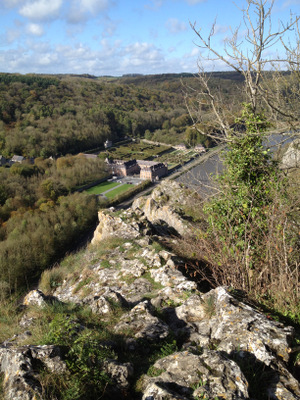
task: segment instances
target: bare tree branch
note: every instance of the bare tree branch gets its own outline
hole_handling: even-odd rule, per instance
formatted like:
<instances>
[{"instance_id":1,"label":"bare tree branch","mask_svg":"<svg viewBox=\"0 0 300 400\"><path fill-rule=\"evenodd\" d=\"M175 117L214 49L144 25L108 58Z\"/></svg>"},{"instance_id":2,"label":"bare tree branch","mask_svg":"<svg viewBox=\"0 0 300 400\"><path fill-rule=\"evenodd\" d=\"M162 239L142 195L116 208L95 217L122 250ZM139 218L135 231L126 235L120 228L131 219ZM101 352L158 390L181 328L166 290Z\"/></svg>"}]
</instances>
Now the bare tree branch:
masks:
<instances>
[{"instance_id":1,"label":"bare tree branch","mask_svg":"<svg viewBox=\"0 0 300 400\"><path fill-rule=\"evenodd\" d=\"M226 41L223 51L219 51L213 43L213 38L216 32L216 19L213 23L207 39L203 35L201 29L197 29L196 22L190 24L198 40L197 46L202 50L198 76L199 88L197 92L189 91L186 98L186 103L195 128L204 133L223 140L228 140L232 134L232 116L224 107L224 103L219 95L211 90L208 74L204 72L203 61L216 62L221 62L226 66L244 77L245 100L250 103L254 112L266 107L275 123L282 122L288 124L289 129L297 131L300 120L299 104L300 94L300 35L298 22L300 17L291 14L290 19L287 23L281 23L277 30L272 27L272 12L274 1L264 0L247 0L247 7L241 9L243 23L237 28L231 31L231 36ZM216 133L206 132L203 126L204 119L203 104L209 105L215 119ZM284 57L274 57L269 55L270 49L276 51L278 44L285 52ZM288 37L293 32L295 36L295 45L291 45ZM241 42L239 38L242 28L247 32ZM191 95L196 95L197 100L193 102L189 101Z\"/></svg>"}]
</instances>

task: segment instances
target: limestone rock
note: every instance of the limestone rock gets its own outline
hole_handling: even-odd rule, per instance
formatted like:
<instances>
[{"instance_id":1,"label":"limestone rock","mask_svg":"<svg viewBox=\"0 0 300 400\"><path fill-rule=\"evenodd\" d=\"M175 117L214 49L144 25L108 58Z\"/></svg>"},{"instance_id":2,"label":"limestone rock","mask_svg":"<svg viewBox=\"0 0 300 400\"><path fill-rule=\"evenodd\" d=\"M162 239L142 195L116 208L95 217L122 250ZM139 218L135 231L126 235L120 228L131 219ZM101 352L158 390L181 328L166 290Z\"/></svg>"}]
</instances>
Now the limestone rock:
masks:
<instances>
[{"instance_id":1,"label":"limestone rock","mask_svg":"<svg viewBox=\"0 0 300 400\"><path fill-rule=\"evenodd\" d=\"M128 388L130 383L129 382L130 377L132 377L134 371L131 363L121 363L115 360L109 360L104 362L104 368L110 377L119 388Z\"/></svg>"},{"instance_id":2,"label":"limestone rock","mask_svg":"<svg viewBox=\"0 0 300 400\"><path fill-rule=\"evenodd\" d=\"M175 265L170 259L166 265L158 269L150 269L151 276L155 281L160 283L164 286L175 287L180 290L194 290L198 288L195 282L189 281L186 279L178 269L176 269Z\"/></svg>"},{"instance_id":3,"label":"limestone rock","mask_svg":"<svg viewBox=\"0 0 300 400\"><path fill-rule=\"evenodd\" d=\"M245 304L234 299L222 286L202 296L196 295L192 296L183 304L175 309L176 321L172 324L175 330L179 320L185 323L185 331L189 336L190 341L200 346L216 348L231 357L235 356L246 358L252 363L261 362L265 367L269 367L273 380L266 392L273 394L273 398L300 399L300 385L286 368L289 360L289 350L294 334L294 328L286 327L279 323L268 319L262 314ZM276 393L285 393L284 397L275 397Z\"/></svg>"},{"instance_id":4,"label":"limestone rock","mask_svg":"<svg viewBox=\"0 0 300 400\"><path fill-rule=\"evenodd\" d=\"M98 215L99 223L97 227L92 240L91 243L94 244L108 237L113 236L121 237L126 238L136 238L140 236L139 227L136 222L131 223L125 222L119 217L105 211L99 211Z\"/></svg>"},{"instance_id":5,"label":"limestone rock","mask_svg":"<svg viewBox=\"0 0 300 400\"><path fill-rule=\"evenodd\" d=\"M114 327L115 332L127 331L132 332L135 338L142 338L146 339L150 341L155 341L163 339L167 337L169 333L169 326L150 313L151 307L149 301L145 301L140 303L136 306L128 313L122 316L119 323Z\"/></svg>"},{"instance_id":6,"label":"limestone rock","mask_svg":"<svg viewBox=\"0 0 300 400\"><path fill-rule=\"evenodd\" d=\"M178 352L159 360L154 364L154 368L161 373L158 377L145 377L145 388L143 400L182 399L202 397L212 399L218 396L229 400L244 399L248 399L248 384L243 374L237 364L220 353L215 351L206 350L203 354L199 355L193 354L187 351L178 353Z\"/></svg>"},{"instance_id":7,"label":"limestone rock","mask_svg":"<svg viewBox=\"0 0 300 400\"><path fill-rule=\"evenodd\" d=\"M294 332L293 327L285 327L281 324L275 321L268 320L265 316L247 305L234 299L222 286L200 297L196 295L191 297L182 305L176 308L176 316L186 322L191 327L191 331L198 332L195 336L199 345L207 345L210 340L218 343L218 349L225 351L229 354L237 349L248 351L254 354L257 359L269 366L274 359L276 355L286 361L290 358L288 352Z\"/></svg>"},{"instance_id":8,"label":"limestone rock","mask_svg":"<svg viewBox=\"0 0 300 400\"><path fill-rule=\"evenodd\" d=\"M41 290L31 290L25 297L23 301L23 305L27 306L31 305L35 305L40 307L45 306L50 303L52 303L58 300L54 297L45 295Z\"/></svg>"},{"instance_id":9,"label":"limestone rock","mask_svg":"<svg viewBox=\"0 0 300 400\"><path fill-rule=\"evenodd\" d=\"M256 371L256 375L261 374L262 389L270 400L300 400L300 384L289 371L290 357L290 348L295 334L294 329L271 320L250 306L238 300L223 286L204 294L199 292L196 284L183 275L183 263L172 253L159 247L153 241L153 236L145 236L154 228L158 232L163 222L182 234L188 225L176 212L177 206L185 203L185 192L176 182L164 182L152 192L151 198L141 198L135 201L133 209L122 211L107 210L99 213L100 222L94 237L94 246L90 246L88 258L91 263L75 273L68 275L62 283L53 293L53 297L47 296L38 290L31 291L24 299L25 313L21 321L24 329L38 321L31 319L30 306L42 306L52 301L70 302L83 306L89 306L94 313L99 314L114 335L125 338L122 346L129 352L140 352L149 360L160 348L164 351L171 334L178 338L177 345L182 351L157 360L144 380L143 389L143 400L154 400L204 398L213 399L217 397L236 400L255 398L247 370ZM55 373L64 373L66 367L56 346L29 346L17 347L25 337L28 342L30 332L26 331L9 339L0 346L0 368L4 375L4 390L6 399L29 400L42 397L42 389L39 383L39 371L44 368ZM104 367L114 384L112 389L116 399L121 397L121 393L131 393L132 364L113 360L104 362ZM107 251L96 248L102 239L116 236L123 238L122 244ZM121 346L112 340L110 344L117 354ZM79 320L74 322L77 331L85 329Z\"/></svg>"},{"instance_id":10,"label":"limestone rock","mask_svg":"<svg viewBox=\"0 0 300 400\"><path fill-rule=\"evenodd\" d=\"M149 198L139 198L134 201L132 207L133 210L142 210L149 221L153 223L159 221L163 221L177 232L182 235L187 232L189 225L179 215L175 208L175 205L186 203L186 193L184 196L184 191L178 183L174 181L163 181L162 184L155 188Z\"/></svg>"},{"instance_id":11,"label":"limestone rock","mask_svg":"<svg viewBox=\"0 0 300 400\"><path fill-rule=\"evenodd\" d=\"M0 348L0 360L1 372L4 373L4 379L3 386L6 400L29 400L42 399L42 389L38 379L38 371L43 369L46 367L52 372L61 373L66 371L66 366L60 357L60 349L56 346L26 346L19 348L14 348L11 346L2 346Z\"/></svg>"}]
</instances>

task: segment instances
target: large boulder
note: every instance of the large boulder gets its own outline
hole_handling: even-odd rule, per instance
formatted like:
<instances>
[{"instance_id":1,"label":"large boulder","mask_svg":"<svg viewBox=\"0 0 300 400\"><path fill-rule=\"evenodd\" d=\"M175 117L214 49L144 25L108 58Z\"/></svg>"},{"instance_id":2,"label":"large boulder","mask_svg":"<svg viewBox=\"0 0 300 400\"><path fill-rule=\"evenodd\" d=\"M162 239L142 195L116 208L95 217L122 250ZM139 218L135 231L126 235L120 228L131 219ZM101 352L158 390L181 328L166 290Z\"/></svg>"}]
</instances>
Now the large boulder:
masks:
<instances>
[{"instance_id":1,"label":"large boulder","mask_svg":"<svg viewBox=\"0 0 300 400\"><path fill-rule=\"evenodd\" d=\"M176 182L167 180L162 182L163 183L153 190L150 197L141 197L135 200L132 205L132 210L142 210L149 221L154 224L163 221L181 235L187 233L189 226L187 222L183 220L177 211L177 207L184 205L186 202L186 191Z\"/></svg>"},{"instance_id":2,"label":"large boulder","mask_svg":"<svg viewBox=\"0 0 300 400\"><path fill-rule=\"evenodd\" d=\"M147 376L144 381L145 388L143 395L143 400L169 400L178 399L187 400L191 398L208 399L221 398L225 398L229 400L248 399L248 384L241 370L237 364L220 353L215 351L205 350L203 354L199 355L186 351L173 354L157 361L154 365L152 371L160 376L152 377Z\"/></svg>"},{"instance_id":3,"label":"large boulder","mask_svg":"<svg viewBox=\"0 0 300 400\"><path fill-rule=\"evenodd\" d=\"M142 229L142 224L137 222L134 217L133 213L131 211L125 212L123 217L118 216L109 210L101 210L98 214L99 223L94 233L94 236L91 243L94 244L100 241L109 237L117 237L131 239L139 237Z\"/></svg>"}]
</instances>

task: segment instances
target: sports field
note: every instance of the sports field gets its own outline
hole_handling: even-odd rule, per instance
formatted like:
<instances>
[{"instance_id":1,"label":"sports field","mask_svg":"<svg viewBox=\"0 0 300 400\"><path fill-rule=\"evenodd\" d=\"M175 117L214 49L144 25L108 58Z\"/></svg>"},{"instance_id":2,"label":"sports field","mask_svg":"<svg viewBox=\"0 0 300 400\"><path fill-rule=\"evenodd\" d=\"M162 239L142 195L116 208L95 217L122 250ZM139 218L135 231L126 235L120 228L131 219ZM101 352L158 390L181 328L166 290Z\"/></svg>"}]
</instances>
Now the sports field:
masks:
<instances>
[{"instance_id":1,"label":"sports field","mask_svg":"<svg viewBox=\"0 0 300 400\"><path fill-rule=\"evenodd\" d=\"M125 192L134 186L130 184L120 184L119 186L112 190L106 193L105 192L105 196L109 199L112 199L117 196Z\"/></svg>"},{"instance_id":2,"label":"sports field","mask_svg":"<svg viewBox=\"0 0 300 400\"><path fill-rule=\"evenodd\" d=\"M92 187L86 190L87 193L92 194L100 194L115 187L120 185L120 183L116 182L110 182L106 181L108 182L103 182L100 184Z\"/></svg>"},{"instance_id":3,"label":"sports field","mask_svg":"<svg viewBox=\"0 0 300 400\"><path fill-rule=\"evenodd\" d=\"M92 187L86 190L86 193L99 195L100 194L104 195L106 198L111 199L125 192L129 189L133 187L133 185L131 184L122 183L118 182L104 182L100 184Z\"/></svg>"}]
</instances>

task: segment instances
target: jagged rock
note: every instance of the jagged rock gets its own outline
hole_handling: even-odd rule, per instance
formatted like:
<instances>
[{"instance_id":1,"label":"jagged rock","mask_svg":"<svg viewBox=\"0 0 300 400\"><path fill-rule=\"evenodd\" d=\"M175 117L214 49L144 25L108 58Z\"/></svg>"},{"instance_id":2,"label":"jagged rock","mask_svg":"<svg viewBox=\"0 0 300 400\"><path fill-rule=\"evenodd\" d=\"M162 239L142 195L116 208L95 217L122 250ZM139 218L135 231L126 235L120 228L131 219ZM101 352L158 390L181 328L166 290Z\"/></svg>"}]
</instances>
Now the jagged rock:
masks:
<instances>
[{"instance_id":1,"label":"jagged rock","mask_svg":"<svg viewBox=\"0 0 300 400\"><path fill-rule=\"evenodd\" d=\"M238 365L234 361L230 360L218 352L207 350L202 354L198 356L187 351L173 354L157 361L154 365L156 372L161 374L157 377L146 377L144 382L145 388L143 396L143 400L180 399L198 398L202 397L212 399L218 396L229 400L248 399L248 384Z\"/></svg>"},{"instance_id":2,"label":"jagged rock","mask_svg":"<svg viewBox=\"0 0 300 400\"><path fill-rule=\"evenodd\" d=\"M25 297L23 301L23 305L27 306L31 305L35 305L41 307L41 306L45 306L50 303L52 303L59 300L54 297L45 295L41 290L36 289L29 292Z\"/></svg>"},{"instance_id":3,"label":"jagged rock","mask_svg":"<svg viewBox=\"0 0 300 400\"><path fill-rule=\"evenodd\" d=\"M61 301L66 302L71 301L75 303L89 305L94 312L108 316L112 309L108 299L110 292L124 300L121 306L135 305L144 299L145 295L150 294L165 300L171 299L177 303L182 302L178 299L185 290L196 290L196 284L188 280L176 267L183 263L172 253L164 250L157 253L153 247L147 242L138 239L130 242L126 242L122 245L123 251L114 250L109 261L109 268L106 263L103 267L101 259L97 264L93 264L90 271L82 271L76 282L72 282L66 281L54 291L55 297ZM165 290L165 286L175 289Z\"/></svg>"},{"instance_id":4,"label":"jagged rock","mask_svg":"<svg viewBox=\"0 0 300 400\"><path fill-rule=\"evenodd\" d=\"M167 337L169 333L169 326L150 313L151 306L148 300L140 303L136 306L128 313L124 315L120 318L120 322L114 327L115 332L133 332L133 336L136 338L142 338L146 339L150 341L154 341L163 339Z\"/></svg>"},{"instance_id":5,"label":"jagged rock","mask_svg":"<svg viewBox=\"0 0 300 400\"><path fill-rule=\"evenodd\" d=\"M94 244L102 240L112 236L115 236L123 238L130 239L138 238L141 234L147 234L151 229L147 220L143 220L139 219L137 223L137 217L135 213L131 210L122 212L122 218L117 216L112 213L105 210L101 210L98 214L99 223L94 233L94 236L91 243Z\"/></svg>"},{"instance_id":6,"label":"jagged rock","mask_svg":"<svg viewBox=\"0 0 300 400\"><path fill-rule=\"evenodd\" d=\"M89 300L88 303L92 311L98 314L103 315L107 314L112 312L114 308L114 305L118 305L122 307L128 307L128 304L126 300L117 292L108 288L108 289L104 295L99 297L95 296L93 299L93 301Z\"/></svg>"},{"instance_id":7,"label":"jagged rock","mask_svg":"<svg viewBox=\"0 0 300 400\"><path fill-rule=\"evenodd\" d=\"M29 400L42 399L42 389L38 379L38 371L43 370L46 366L51 372L62 373L66 371L66 364L61 360L59 347L55 346L26 346L19 348L14 348L11 346L0 346L0 360L1 372L4 373L4 379L3 386L6 400Z\"/></svg>"},{"instance_id":8,"label":"jagged rock","mask_svg":"<svg viewBox=\"0 0 300 400\"><path fill-rule=\"evenodd\" d=\"M114 236L131 239L132 238L137 238L140 234L140 227L136 221L129 222L125 222L119 217L105 211L99 211L98 215L99 223L97 227L92 240L91 243L94 244L110 236Z\"/></svg>"},{"instance_id":9,"label":"jagged rock","mask_svg":"<svg viewBox=\"0 0 300 400\"><path fill-rule=\"evenodd\" d=\"M39 360L47 367L49 371L54 372L58 374L66 372L66 364L62 361L61 357L60 348L57 346L52 345L48 345L34 346L30 345L29 347L33 359Z\"/></svg>"},{"instance_id":10,"label":"jagged rock","mask_svg":"<svg viewBox=\"0 0 300 400\"><path fill-rule=\"evenodd\" d=\"M164 286L168 286L175 287L179 290L194 290L198 288L195 282L189 281L184 277L180 271L176 269L173 261L169 260L166 265L158 269L151 269L150 272L151 276L155 281L160 283Z\"/></svg>"},{"instance_id":11,"label":"jagged rock","mask_svg":"<svg viewBox=\"0 0 300 400\"><path fill-rule=\"evenodd\" d=\"M104 368L107 373L114 382L119 388L128 388L129 386L129 381L130 377L132 377L134 371L131 363L121 363L115 360L108 360L104 362Z\"/></svg>"},{"instance_id":12,"label":"jagged rock","mask_svg":"<svg viewBox=\"0 0 300 400\"><path fill-rule=\"evenodd\" d=\"M202 296L195 295L186 300L184 304L175 309L177 317L185 322L191 328L191 332L195 332L195 336L199 345L207 345L212 340L218 343L218 349L225 351L229 354L237 349L251 352L261 361L268 365L274 360L276 355L286 361L290 358L288 352L295 330L291 327L283 327L283 325L275 321L268 320L265 316L244 303L238 301L229 294L225 288L219 287Z\"/></svg>"},{"instance_id":13,"label":"jagged rock","mask_svg":"<svg viewBox=\"0 0 300 400\"><path fill-rule=\"evenodd\" d=\"M135 200L132 205L132 209L136 211L141 210L143 211L150 222L155 223L158 221L163 221L177 232L182 235L186 233L189 226L179 215L175 208L175 204L185 204L186 200L186 195L181 187L177 182L166 180L158 187L154 189L150 197L145 199L146 198L141 197Z\"/></svg>"},{"instance_id":14,"label":"jagged rock","mask_svg":"<svg viewBox=\"0 0 300 400\"><path fill-rule=\"evenodd\" d=\"M242 356L251 355L258 361L271 368L274 373L276 383L269 388L268 392L285 392L287 397L293 399L300 398L300 388L299 384L288 371L286 367L289 360L289 350L294 334L294 329L290 327L285 327L278 322L269 320L262 314L245 304L234 299L222 286L202 296L194 295L187 299L185 303L175 309L176 320L174 324L175 330L179 320L186 324L185 330L189 335L189 341L201 346L213 346L230 356L237 353Z\"/></svg>"}]
</instances>

